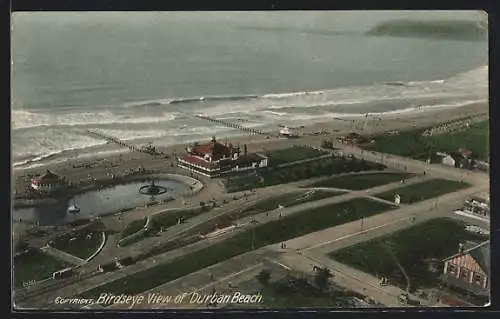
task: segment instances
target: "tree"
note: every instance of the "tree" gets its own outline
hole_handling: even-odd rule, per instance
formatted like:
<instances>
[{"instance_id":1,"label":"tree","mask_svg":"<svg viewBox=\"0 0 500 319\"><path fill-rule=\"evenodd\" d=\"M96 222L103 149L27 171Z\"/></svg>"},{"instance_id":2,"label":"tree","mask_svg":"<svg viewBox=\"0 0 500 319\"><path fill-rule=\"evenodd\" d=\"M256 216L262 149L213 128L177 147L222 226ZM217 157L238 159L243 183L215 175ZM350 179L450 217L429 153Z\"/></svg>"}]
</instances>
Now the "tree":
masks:
<instances>
[{"instance_id":1,"label":"tree","mask_svg":"<svg viewBox=\"0 0 500 319\"><path fill-rule=\"evenodd\" d=\"M327 149L332 149L333 147L333 142L330 140L323 139L321 143L321 147Z\"/></svg>"},{"instance_id":2,"label":"tree","mask_svg":"<svg viewBox=\"0 0 500 319\"><path fill-rule=\"evenodd\" d=\"M322 291L324 291L328 290L329 284L329 279L334 276L328 268L319 268L316 272L314 278L314 282L317 287Z\"/></svg>"},{"instance_id":3,"label":"tree","mask_svg":"<svg viewBox=\"0 0 500 319\"><path fill-rule=\"evenodd\" d=\"M271 272L269 270L265 269L263 269L257 276L258 281L263 285L267 285L269 281L271 276Z\"/></svg>"}]
</instances>

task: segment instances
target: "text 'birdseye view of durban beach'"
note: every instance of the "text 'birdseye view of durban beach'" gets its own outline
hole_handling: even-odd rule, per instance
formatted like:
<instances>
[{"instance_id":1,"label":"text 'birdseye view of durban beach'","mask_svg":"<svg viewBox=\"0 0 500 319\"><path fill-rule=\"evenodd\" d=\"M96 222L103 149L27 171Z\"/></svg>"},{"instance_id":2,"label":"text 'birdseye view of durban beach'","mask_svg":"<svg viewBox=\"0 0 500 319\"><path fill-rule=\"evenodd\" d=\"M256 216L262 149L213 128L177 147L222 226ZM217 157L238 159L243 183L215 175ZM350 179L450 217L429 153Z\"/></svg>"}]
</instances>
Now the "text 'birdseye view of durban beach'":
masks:
<instances>
[{"instance_id":1,"label":"text 'birdseye view of durban beach'","mask_svg":"<svg viewBox=\"0 0 500 319\"><path fill-rule=\"evenodd\" d=\"M130 12L14 12L11 19L12 261L12 301L15 309L64 310L239 309L481 307L490 304L490 171L488 83L488 15L481 11L336 11Z\"/></svg>"}]
</instances>

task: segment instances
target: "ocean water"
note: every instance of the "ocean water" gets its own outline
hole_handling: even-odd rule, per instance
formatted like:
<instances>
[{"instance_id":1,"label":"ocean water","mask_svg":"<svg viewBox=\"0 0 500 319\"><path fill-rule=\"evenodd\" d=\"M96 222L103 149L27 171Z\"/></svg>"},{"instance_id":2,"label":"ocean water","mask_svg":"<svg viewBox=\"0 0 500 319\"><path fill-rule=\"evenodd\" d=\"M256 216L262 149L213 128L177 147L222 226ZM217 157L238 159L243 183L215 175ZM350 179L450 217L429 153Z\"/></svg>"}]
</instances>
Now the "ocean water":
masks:
<instances>
[{"instance_id":1,"label":"ocean water","mask_svg":"<svg viewBox=\"0 0 500 319\"><path fill-rule=\"evenodd\" d=\"M33 164L59 154L77 156L104 151L104 141L85 135L85 129L96 129L139 144L147 142L166 145L195 140L216 134L222 137L245 133L208 123L193 116L199 114L239 121L245 126L277 131L277 124L300 125L351 114L413 110L416 106L429 107L452 106L488 100L488 46L486 41L465 41L438 39L368 36L363 34L379 23L392 19L444 19L485 20L479 12L216 12L70 13L17 13L12 20L12 156L15 164Z\"/></svg>"}]
</instances>

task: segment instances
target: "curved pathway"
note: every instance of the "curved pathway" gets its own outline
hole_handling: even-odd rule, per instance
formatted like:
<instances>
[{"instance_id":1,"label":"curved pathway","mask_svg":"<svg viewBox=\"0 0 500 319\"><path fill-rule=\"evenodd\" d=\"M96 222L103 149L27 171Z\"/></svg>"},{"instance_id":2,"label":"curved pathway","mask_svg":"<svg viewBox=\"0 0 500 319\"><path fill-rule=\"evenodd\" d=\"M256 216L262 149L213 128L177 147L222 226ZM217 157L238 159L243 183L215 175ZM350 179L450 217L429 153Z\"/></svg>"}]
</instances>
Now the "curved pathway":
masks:
<instances>
[{"instance_id":1,"label":"curved pathway","mask_svg":"<svg viewBox=\"0 0 500 319\"><path fill-rule=\"evenodd\" d=\"M437 199L428 200L364 219L364 228L372 227L402 218L401 216L413 216L420 215L433 216L435 204L439 201L438 207L444 207L446 203L461 201L465 197L475 193L482 192L489 189L488 176L479 173L465 172L449 167L434 166L429 168L425 163L412 160L389 157L375 153L367 156L365 151L353 148L348 148L354 155L358 154L368 160L381 161L394 167L404 165L408 171L419 172L427 171L426 176L439 177L464 181L480 185L442 196ZM174 256L184 255L196 245L204 246L213 244L213 240L208 243L204 241L150 258L116 272L107 274L91 279L94 283L83 281L79 282L75 285L65 287L56 293L66 292L72 295L88 290L120 277L126 276L149 267L156 262L165 262ZM339 237L339 229L347 229L349 233L359 233L359 221L357 221L310 234L287 241L287 247L301 250L315 248L326 245ZM401 186L401 182L397 182L372 188L368 190L354 191L334 197L305 203L286 209L286 213L289 214L359 197L366 197ZM256 202L262 199L262 194L282 194L294 190L299 186L306 185L312 181L302 181L294 183L272 186L265 189L256 190L255 197L251 200ZM48 294L37 296L31 300L29 304L37 303L41 305L51 301L50 295L54 295L55 291ZM262 213L253 217L258 223L263 223L276 218L273 214ZM281 250L278 243L249 253L254 253L266 251ZM416 182L418 179L409 179L408 183ZM225 238L232 233L221 236ZM182 277L187 278L195 273ZM216 242L222 238L216 238ZM225 264L223 262L216 265ZM419 177L423 179L428 177Z\"/></svg>"}]
</instances>

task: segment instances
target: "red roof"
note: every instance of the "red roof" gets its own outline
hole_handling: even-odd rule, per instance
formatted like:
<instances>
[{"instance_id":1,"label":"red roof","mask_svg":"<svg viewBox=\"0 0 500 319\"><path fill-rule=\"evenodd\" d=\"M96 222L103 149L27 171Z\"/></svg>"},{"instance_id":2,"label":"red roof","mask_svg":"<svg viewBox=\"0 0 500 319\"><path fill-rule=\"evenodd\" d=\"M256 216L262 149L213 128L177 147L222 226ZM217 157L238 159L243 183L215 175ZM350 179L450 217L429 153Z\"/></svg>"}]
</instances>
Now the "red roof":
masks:
<instances>
[{"instance_id":1,"label":"red roof","mask_svg":"<svg viewBox=\"0 0 500 319\"><path fill-rule=\"evenodd\" d=\"M231 148L218 142L214 139L212 139L212 141L207 144L197 145L193 146L190 153L202 155L203 156L207 154L211 155L211 156L213 160L217 160L225 156L229 157L230 155L231 157Z\"/></svg>"}]
</instances>

